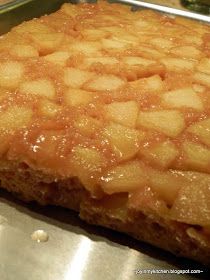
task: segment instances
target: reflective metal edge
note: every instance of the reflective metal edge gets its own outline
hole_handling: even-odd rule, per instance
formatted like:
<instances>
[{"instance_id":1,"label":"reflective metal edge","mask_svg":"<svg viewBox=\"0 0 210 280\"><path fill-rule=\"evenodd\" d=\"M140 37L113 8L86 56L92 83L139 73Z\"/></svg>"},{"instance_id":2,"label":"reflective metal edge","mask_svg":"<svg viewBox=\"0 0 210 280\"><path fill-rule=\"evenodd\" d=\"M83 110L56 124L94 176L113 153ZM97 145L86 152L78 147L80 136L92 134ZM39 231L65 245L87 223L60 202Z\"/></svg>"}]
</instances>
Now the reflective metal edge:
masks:
<instances>
[{"instance_id":1,"label":"reflective metal edge","mask_svg":"<svg viewBox=\"0 0 210 280\"><path fill-rule=\"evenodd\" d=\"M3 5L0 10L0 34L3 34L9 31L13 26L17 25L26 20L29 20L35 17L39 17L45 14L48 14L58 10L62 3L69 1L59 0L49 0L51 1L45 0L23 0L25 1L11 3L7 5Z\"/></svg>"},{"instance_id":2,"label":"reflective metal edge","mask_svg":"<svg viewBox=\"0 0 210 280\"><path fill-rule=\"evenodd\" d=\"M33 0L8 0L5 2L2 3L2 5L0 1L0 14L5 12L6 11L12 10L17 8L18 7L26 4L32 1Z\"/></svg>"},{"instance_id":3,"label":"reflective metal edge","mask_svg":"<svg viewBox=\"0 0 210 280\"><path fill-rule=\"evenodd\" d=\"M12 27L26 20L56 11L62 3L67 2L75 3L84 2L97 2L94 0L49 0L24 0L20 1L14 1L14 3L10 3L0 6L0 35L5 33L9 31ZM137 7L151 9L173 15L177 15L201 21L208 23L210 23L210 16L203 15L196 13L191 12L187 10L181 6L178 0L169 1L153 0L149 1L129 0L117 0L109 2L117 2L131 5Z\"/></svg>"},{"instance_id":4,"label":"reflective metal edge","mask_svg":"<svg viewBox=\"0 0 210 280\"><path fill-rule=\"evenodd\" d=\"M31 204L27 205L16 199L6 192L0 189L0 280L7 280L90 280L134 280L141 279L146 280L153 279L176 279L180 280L193 279L208 279L209 270L198 264L185 259L175 257L168 253L141 242L136 241L123 234L117 233L110 230L88 225L80 220L74 212L57 207L42 207L35 204ZM5 13L5 19L3 14L0 15L0 30L3 30L2 24L5 20L5 32L15 25L24 20L39 16L57 9L62 3L68 1L59 1L53 0L44 2L39 0L30 0L27 4ZM31 234L38 229L44 229L49 235L49 240L45 243L37 243L31 239ZM199 269L205 271L199 274L187 273L188 269ZM159 270L171 271L171 274L158 273Z\"/></svg>"},{"instance_id":5,"label":"reflective metal edge","mask_svg":"<svg viewBox=\"0 0 210 280\"><path fill-rule=\"evenodd\" d=\"M210 16L208 16L192 12L183 9L179 9L168 6L152 3L136 0L120 0L117 2L133 5L139 7L150 9L157 11L162 12L173 15L177 16L181 16L187 18L193 19L201 21L208 23L210 23Z\"/></svg>"}]
</instances>

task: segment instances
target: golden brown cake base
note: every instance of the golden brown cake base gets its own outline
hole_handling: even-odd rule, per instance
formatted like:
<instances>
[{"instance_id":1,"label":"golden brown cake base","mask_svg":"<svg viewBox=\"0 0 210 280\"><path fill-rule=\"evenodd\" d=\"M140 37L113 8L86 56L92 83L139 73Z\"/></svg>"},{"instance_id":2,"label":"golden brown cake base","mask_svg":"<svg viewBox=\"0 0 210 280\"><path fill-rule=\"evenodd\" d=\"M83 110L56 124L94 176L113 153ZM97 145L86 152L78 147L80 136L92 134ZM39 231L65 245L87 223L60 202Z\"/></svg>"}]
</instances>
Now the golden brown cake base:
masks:
<instances>
[{"instance_id":1,"label":"golden brown cake base","mask_svg":"<svg viewBox=\"0 0 210 280\"><path fill-rule=\"evenodd\" d=\"M126 6L102 2L98 4L63 5L59 11L53 14L21 24L0 38L0 179L2 187L28 201L34 200L41 204L53 204L76 210L81 218L89 222L118 230L167 250L177 255L188 257L206 264L210 265L210 64L210 26L180 18L173 18L147 10L133 13Z\"/></svg>"},{"instance_id":2,"label":"golden brown cake base","mask_svg":"<svg viewBox=\"0 0 210 280\"><path fill-rule=\"evenodd\" d=\"M103 226L125 233L139 240L147 242L160 248L168 251L178 256L186 257L197 261L209 266L210 264L210 256L209 247L202 246L199 242L194 239L190 238L186 231L188 226L181 223L171 222L160 217L156 214L151 215L134 209L125 214L125 210L121 206L125 200L124 195L119 200L115 195L111 198L105 198L98 200L91 199L87 192L82 185L76 178L55 182L54 179L39 172L32 170L25 165L13 164L8 163L5 171L5 163L0 166L0 180L3 187L17 196L26 202L35 201L43 205L59 205L74 210L79 213L80 218L91 224Z\"/></svg>"}]
</instances>

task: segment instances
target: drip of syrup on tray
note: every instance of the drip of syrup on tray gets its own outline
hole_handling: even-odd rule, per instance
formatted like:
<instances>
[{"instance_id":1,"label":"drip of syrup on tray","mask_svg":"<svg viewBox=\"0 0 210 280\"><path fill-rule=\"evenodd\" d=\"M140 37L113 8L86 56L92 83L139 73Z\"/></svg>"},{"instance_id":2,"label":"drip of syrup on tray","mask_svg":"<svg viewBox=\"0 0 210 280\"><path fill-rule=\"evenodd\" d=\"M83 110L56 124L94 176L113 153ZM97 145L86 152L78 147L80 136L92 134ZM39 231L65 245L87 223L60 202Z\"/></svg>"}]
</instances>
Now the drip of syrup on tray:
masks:
<instances>
[{"instance_id":1,"label":"drip of syrup on tray","mask_svg":"<svg viewBox=\"0 0 210 280\"><path fill-rule=\"evenodd\" d=\"M34 231L31 235L31 239L34 241L39 242L37 243L43 242L47 242L49 238L49 237L48 233L43 230L38 230Z\"/></svg>"}]
</instances>

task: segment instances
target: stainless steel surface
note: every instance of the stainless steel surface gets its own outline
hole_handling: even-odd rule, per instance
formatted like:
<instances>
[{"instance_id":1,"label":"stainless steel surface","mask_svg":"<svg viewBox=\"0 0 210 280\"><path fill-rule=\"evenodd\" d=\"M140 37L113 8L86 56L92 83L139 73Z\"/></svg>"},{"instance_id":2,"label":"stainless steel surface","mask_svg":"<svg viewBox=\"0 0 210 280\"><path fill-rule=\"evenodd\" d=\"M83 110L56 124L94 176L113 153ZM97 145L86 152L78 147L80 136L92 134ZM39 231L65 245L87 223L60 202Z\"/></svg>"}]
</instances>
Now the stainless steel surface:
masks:
<instances>
[{"instance_id":1,"label":"stainless steel surface","mask_svg":"<svg viewBox=\"0 0 210 280\"><path fill-rule=\"evenodd\" d=\"M137 6L140 7L147 8L162 12L169 14L174 15L182 16L187 18L194 19L210 23L210 17L208 16L195 13L182 9L173 8L173 7L156 4L143 1L135 0L119 0L119 2Z\"/></svg>"},{"instance_id":2,"label":"stainless steel surface","mask_svg":"<svg viewBox=\"0 0 210 280\"><path fill-rule=\"evenodd\" d=\"M14 0L0 0L0 9L1 7L2 6L10 2L14 2Z\"/></svg>"},{"instance_id":3,"label":"stainless steel surface","mask_svg":"<svg viewBox=\"0 0 210 280\"><path fill-rule=\"evenodd\" d=\"M148 2L150 3L162 5L174 8L183 9L185 8L181 5L181 4L179 0L144 0L144 2Z\"/></svg>"},{"instance_id":4,"label":"stainless steel surface","mask_svg":"<svg viewBox=\"0 0 210 280\"><path fill-rule=\"evenodd\" d=\"M22 5L28 2L30 2L30 0L0 0L0 10L6 9L19 6L20 5Z\"/></svg>"},{"instance_id":5,"label":"stainless steel surface","mask_svg":"<svg viewBox=\"0 0 210 280\"><path fill-rule=\"evenodd\" d=\"M167 253L150 246L134 240L124 235L108 230L88 225L77 218L77 214L65 209L53 207L40 207L35 204L26 205L18 200L13 199L11 195L1 190L0 193L0 280L94 280L119 280L156 279L208 279L208 270L200 265L183 259L178 259ZM42 14L46 12L47 2L50 2L52 11L64 1L43 1L44 6L34 5L41 2L37 0L29 0L34 6L22 6L18 13L18 20L32 17L41 13L43 7ZM37 242L31 238L32 235L35 230L43 230L48 234L49 238L47 242ZM198 274L180 274L188 269L199 269L205 272ZM174 269L174 274L158 273L154 274L154 269L159 270L167 270ZM14 14L10 13L10 18L14 19L8 26L9 16L5 22L6 29L10 28L15 21ZM5 16L2 20L3 15L0 15L0 27L7 14L9 13L5 12ZM148 273L143 273L146 268ZM38 8L33 10L31 7Z\"/></svg>"},{"instance_id":6,"label":"stainless steel surface","mask_svg":"<svg viewBox=\"0 0 210 280\"><path fill-rule=\"evenodd\" d=\"M39 207L33 204L28 206L16 200L14 200L7 194L1 191L0 200L0 280L7 280L82 280L122 280L155 279L198 279L193 277L193 274L141 274L136 274L135 270L139 273L144 269L150 270L159 269L172 269L176 270L187 269L200 269L207 271L199 265L193 264L184 260L178 260L165 252L135 241L128 237L108 230L86 225L77 218L75 213L64 209L53 207ZM31 234L38 229L44 230L49 236L48 242L38 243L31 238ZM199 274L203 279L204 273Z\"/></svg>"},{"instance_id":7,"label":"stainless steel surface","mask_svg":"<svg viewBox=\"0 0 210 280\"><path fill-rule=\"evenodd\" d=\"M17 1L12 1L12 2L5 5L0 6L0 35L5 33L9 31L12 27L26 20L28 20L32 18L41 16L41 15L50 13L56 10L60 7L62 3L70 1L60 0L23 0L19 1L15 0Z\"/></svg>"}]
</instances>

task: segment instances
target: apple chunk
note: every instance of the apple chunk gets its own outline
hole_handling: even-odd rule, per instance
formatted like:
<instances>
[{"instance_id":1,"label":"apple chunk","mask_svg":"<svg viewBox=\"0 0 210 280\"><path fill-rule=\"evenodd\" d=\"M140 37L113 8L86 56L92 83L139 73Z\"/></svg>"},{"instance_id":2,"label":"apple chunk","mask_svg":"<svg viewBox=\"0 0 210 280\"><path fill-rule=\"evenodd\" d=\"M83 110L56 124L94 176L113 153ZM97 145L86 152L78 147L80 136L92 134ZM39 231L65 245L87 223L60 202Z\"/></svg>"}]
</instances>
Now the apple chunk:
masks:
<instances>
[{"instance_id":1,"label":"apple chunk","mask_svg":"<svg viewBox=\"0 0 210 280\"><path fill-rule=\"evenodd\" d=\"M195 225L206 226L210 226L210 175L208 175L196 172L189 172L189 181L186 185L181 188L175 201L170 211L170 215L172 219L189 224Z\"/></svg>"},{"instance_id":2,"label":"apple chunk","mask_svg":"<svg viewBox=\"0 0 210 280\"><path fill-rule=\"evenodd\" d=\"M92 91L109 91L116 90L124 86L125 85L125 81L122 79L116 76L112 75L102 75L97 77L85 85L85 88Z\"/></svg>"},{"instance_id":3,"label":"apple chunk","mask_svg":"<svg viewBox=\"0 0 210 280\"><path fill-rule=\"evenodd\" d=\"M151 60L140 57L134 57L130 56L132 57L126 56L128 57L122 57L122 61L127 64L131 66L138 65L140 65L147 66L155 63L155 60Z\"/></svg>"},{"instance_id":4,"label":"apple chunk","mask_svg":"<svg viewBox=\"0 0 210 280\"><path fill-rule=\"evenodd\" d=\"M156 93L162 91L164 88L164 83L159 75L153 75L153 76L146 78L142 78L135 81L131 82L130 83L131 86L138 89L139 90L143 92L154 92Z\"/></svg>"},{"instance_id":5,"label":"apple chunk","mask_svg":"<svg viewBox=\"0 0 210 280\"><path fill-rule=\"evenodd\" d=\"M10 62L6 62L0 63L0 86L8 88L16 88L19 84L23 75L24 71L24 67L22 63L14 61L8 61Z\"/></svg>"},{"instance_id":6,"label":"apple chunk","mask_svg":"<svg viewBox=\"0 0 210 280\"><path fill-rule=\"evenodd\" d=\"M145 90L152 91L162 91L164 87L164 83L159 75L154 75L150 77L144 79L144 82Z\"/></svg>"},{"instance_id":7,"label":"apple chunk","mask_svg":"<svg viewBox=\"0 0 210 280\"><path fill-rule=\"evenodd\" d=\"M151 168L149 172L148 170L149 180L149 186L151 186L151 189L157 193L159 197L163 199L169 206L173 205L173 203L176 197L177 196L181 186L183 186L187 184L187 180L180 174L176 174L175 172L171 171L164 172L152 169Z\"/></svg>"},{"instance_id":8,"label":"apple chunk","mask_svg":"<svg viewBox=\"0 0 210 280\"><path fill-rule=\"evenodd\" d=\"M196 72L193 76L195 82L202 85L209 87L210 87L210 78L209 74L201 72Z\"/></svg>"},{"instance_id":9,"label":"apple chunk","mask_svg":"<svg viewBox=\"0 0 210 280\"><path fill-rule=\"evenodd\" d=\"M58 52L55 52L51 54L47 55L43 57L46 61L56 64L56 65L65 66L67 60L69 59L70 55L68 52L56 51Z\"/></svg>"},{"instance_id":10,"label":"apple chunk","mask_svg":"<svg viewBox=\"0 0 210 280\"><path fill-rule=\"evenodd\" d=\"M159 37L155 37L157 38L154 38L150 40L150 44L151 44L156 47L159 48L165 49L169 49L173 47L173 42L170 40L165 38Z\"/></svg>"},{"instance_id":11,"label":"apple chunk","mask_svg":"<svg viewBox=\"0 0 210 280\"><path fill-rule=\"evenodd\" d=\"M39 55L38 51L33 46L27 45L25 45L21 44L23 45L17 44L19 45L14 45L10 52L13 55L19 58L27 58L38 57Z\"/></svg>"},{"instance_id":12,"label":"apple chunk","mask_svg":"<svg viewBox=\"0 0 210 280\"><path fill-rule=\"evenodd\" d=\"M108 49L119 50L123 50L130 46L130 43L125 41L123 41L112 39L102 39L102 47L107 50Z\"/></svg>"},{"instance_id":13,"label":"apple chunk","mask_svg":"<svg viewBox=\"0 0 210 280\"><path fill-rule=\"evenodd\" d=\"M65 103L70 106L76 106L85 105L89 103L93 100L93 97L90 92L83 90L79 89L75 89L69 88L65 93L64 95Z\"/></svg>"},{"instance_id":14,"label":"apple chunk","mask_svg":"<svg viewBox=\"0 0 210 280\"><path fill-rule=\"evenodd\" d=\"M41 114L42 115L48 117L53 117L61 110L61 106L57 105L56 103L52 102L47 99L43 99L42 101L41 99L39 106L39 110Z\"/></svg>"},{"instance_id":15,"label":"apple chunk","mask_svg":"<svg viewBox=\"0 0 210 280\"><path fill-rule=\"evenodd\" d=\"M191 108L200 111L204 110L203 109L203 105L200 98L199 97L195 91L191 88L184 88L180 89L167 92L162 95L162 104L172 108L183 108L181 107Z\"/></svg>"},{"instance_id":16,"label":"apple chunk","mask_svg":"<svg viewBox=\"0 0 210 280\"><path fill-rule=\"evenodd\" d=\"M100 128L101 130L102 124L99 120L98 120L89 116L83 115L81 115L74 123L74 125L78 130L81 134L87 137L90 137L95 135Z\"/></svg>"},{"instance_id":17,"label":"apple chunk","mask_svg":"<svg viewBox=\"0 0 210 280\"><path fill-rule=\"evenodd\" d=\"M184 159L184 163L188 168L192 168L199 171L206 171L210 169L210 150L201 145L194 143L193 143L189 141L185 141L182 146L184 153L185 157Z\"/></svg>"},{"instance_id":18,"label":"apple chunk","mask_svg":"<svg viewBox=\"0 0 210 280\"><path fill-rule=\"evenodd\" d=\"M110 57L106 56L108 57L89 57L85 58L83 62L84 66L88 67L93 64L98 63L105 65L113 65L119 63L119 61L114 57Z\"/></svg>"},{"instance_id":19,"label":"apple chunk","mask_svg":"<svg viewBox=\"0 0 210 280\"><path fill-rule=\"evenodd\" d=\"M183 115L178 111L176 110L163 110L159 111L154 111L140 112L137 121L137 126L155 130L164 134L170 137L175 137L179 135L183 130L185 127L185 123Z\"/></svg>"},{"instance_id":20,"label":"apple chunk","mask_svg":"<svg viewBox=\"0 0 210 280\"><path fill-rule=\"evenodd\" d=\"M130 192L128 198L129 196L128 205L128 209L132 209L136 211L142 211L151 215L153 213L156 215L165 217L168 213L168 208L166 202L155 192L150 187L146 185L145 187L137 188L139 189Z\"/></svg>"},{"instance_id":21,"label":"apple chunk","mask_svg":"<svg viewBox=\"0 0 210 280\"><path fill-rule=\"evenodd\" d=\"M175 159L179 154L179 151L173 143L169 140L158 144L153 147L149 147L143 150L140 150L139 152L140 156L142 156L148 160L148 161L157 166L161 168L166 168L170 166L170 165Z\"/></svg>"},{"instance_id":22,"label":"apple chunk","mask_svg":"<svg viewBox=\"0 0 210 280\"><path fill-rule=\"evenodd\" d=\"M66 3L62 5L61 10L62 12L69 16L73 17L73 18L77 16L79 13L79 9L75 6L77 5L70 5L67 3Z\"/></svg>"},{"instance_id":23,"label":"apple chunk","mask_svg":"<svg viewBox=\"0 0 210 280\"><path fill-rule=\"evenodd\" d=\"M181 46L172 48L170 51L171 54L174 54L183 58L195 59L199 59L202 55L202 52L195 47L193 46L184 45L186 46Z\"/></svg>"},{"instance_id":24,"label":"apple chunk","mask_svg":"<svg viewBox=\"0 0 210 280\"><path fill-rule=\"evenodd\" d=\"M33 40L33 41L37 47L40 53L44 55L47 54L51 53L57 49L58 49L63 39L64 35L61 33L55 33L51 32L49 33L31 33L30 36L31 40Z\"/></svg>"},{"instance_id":25,"label":"apple chunk","mask_svg":"<svg viewBox=\"0 0 210 280\"><path fill-rule=\"evenodd\" d=\"M74 68L68 67L70 68L65 68L64 73L64 83L68 86L72 87L73 88L79 88L86 82L91 79L94 75L93 73L86 71L81 70L76 68Z\"/></svg>"},{"instance_id":26,"label":"apple chunk","mask_svg":"<svg viewBox=\"0 0 210 280\"><path fill-rule=\"evenodd\" d=\"M76 41L77 42L73 42L73 44L69 45L69 51L74 54L79 53L77 54L81 53L85 55L86 56L93 56L100 55L100 50L101 46L99 42L95 41Z\"/></svg>"},{"instance_id":27,"label":"apple chunk","mask_svg":"<svg viewBox=\"0 0 210 280\"><path fill-rule=\"evenodd\" d=\"M195 123L191 125L187 128L187 131L198 136L203 143L210 147L210 118L203 120Z\"/></svg>"},{"instance_id":28,"label":"apple chunk","mask_svg":"<svg viewBox=\"0 0 210 280\"><path fill-rule=\"evenodd\" d=\"M118 124L113 123L107 126L106 125L104 132L104 136L110 141L113 151L117 156L120 160L126 160L131 158L138 152L139 146L139 140L141 136L138 130L129 128Z\"/></svg>"},{"instance_id":29,"label":"apple chunk","mask_svg":"<svg viewBox=\"0 0 210 280\"><path fill-rule=\"evenodd\" d=\"M198 63L197 69L201 72L203 72L207 74L210 74L210 58L205 58L201 59L201 60L199 64Z\"/></svg>"},{"instance_id":30,"label":"apple chunk","mask_svg":"<svg viewBox=\"0 0 210 280\"><path fill-rule=\"evenodd\" d=\"M102 169L105 165L106 161L101 153L96 150L92 148L89 148L77 146L73 148L72 155L71 164L72 162L72 170L74 174L74 176L77 176L86 189L92 192L94 192L96 189L97 182L95 180L97 176L99 176L100 173ZM94 176L94 181L93 179Z\"/></svg>"},{"instance_id":31,"label":"apple chunk","mask_svg":"<svg viewBox=\"0 0 210 280\"><path fill-rule=\"evenodd\" d=\"M147 185L148 179L143 166L137 161L133 161L126 163L113 168L108 171L107 172L107 173L102 176L102 181L101 185L104 192L110 194L122 192L129 192L145 186Z\"/></svg>"},{"instance_id":32,"label":"apple chunk","mask_svg":"<svg viewBox=\"0 0 210 280\"><path fill-rule=\"evenodd\" d=\"M94 41L100 40L102 38L106 36L107 32L103 30L99 29L89 28L84 28L86 29L82 30L82 34L87 40Z\"/></svg>"},{"instance_id":33,"label":"apple chunk","mask_svg":"<svg viewBox=\"0 0 210 280\"><path fill-rule=\"evenodd\" d=\"M191 71L194 69L195 63L194 61L190 60L183 59L177 58L168 57L160 60L165 66L166 66L167 70L176 72Z\"/></svg>"},{"instance_id":34,"label":"apple chunk","mask_svg":"<svg viewBox=\"0 0 210 280\"><path fill-rule=\"evenodd\" d=\"M135 127L139 109L138 110L138 106L137 102L133 101L128 101L126 102L114 102L110 104L105 106L106 117L107 119L118 123L129 127L134 128Z\"/></svg>"},{"instance_id":35,"label":"apple chunk","mask_svg":"<svg viewBox=\"0 0 210 280\"><path fill-rule=\"evenodd\" d=\"M193 87L193 90L197 93L204 93L206 89L206 87L202 85L194 83L192 87Z\"/></svg>"},{"instance_id":36,"label":"apple chunk","mask_svg":"<svg viewBox=\"0 0 210 280\"><path fill-rule=\"evenodd\" d=\"M53 99L55 95L55 89L53 84L50 80L44 79L40 79L36 80L23 82L20 86L20 92L25 93L23 94L35 95L48 98L51 99Z\"/></svg>"},{"instance_id":37,"label":"apple chunk","mask_svg":"<svg viewBox=\"0 0 210 280\"><path fill-rule=\"evenodd\" d=\"M21 107L15 106L13 106L6 110L7 111L0 112L0 131L12 132L14 130L22 128L26 126L30 123L33 113L31 109L26 107L20 106Z\"/></svg>"},{"instance_id":38,"label":"apple chunk","mask_svg":"<svg viewBox=\"0 0 210 280\"><path fill-rule=\"evenodd\" d=\"M49 33L53 30L46 25L42 23L35 19L35 20L23 22L22 24L17 26L14 28L15 32L22 34L26 33L29 34L44 34Z\"/></svg>"}]
</instances>

